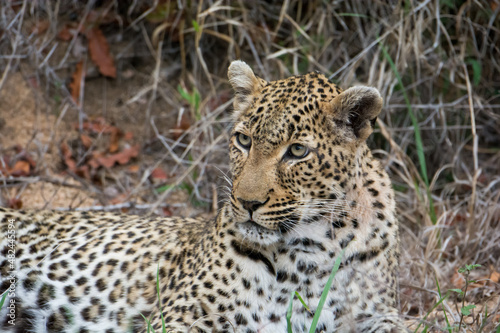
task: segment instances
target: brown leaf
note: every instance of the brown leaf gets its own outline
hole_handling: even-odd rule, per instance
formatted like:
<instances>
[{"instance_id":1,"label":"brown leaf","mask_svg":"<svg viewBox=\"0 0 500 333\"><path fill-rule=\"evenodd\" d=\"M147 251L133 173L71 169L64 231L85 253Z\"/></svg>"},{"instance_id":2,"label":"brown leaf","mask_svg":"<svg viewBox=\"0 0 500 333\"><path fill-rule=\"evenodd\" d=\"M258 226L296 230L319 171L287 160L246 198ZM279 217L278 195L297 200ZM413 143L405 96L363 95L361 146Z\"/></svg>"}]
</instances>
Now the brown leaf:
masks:
<instances>
[{"instance_id":1,"label":"brown leaf","mask_svg":"<svg viewBox=\"0 0 500 333\"><path fill-rule=\"evenodd\" d=\"M114 78L116 77L116 69L114 64L114 60L110 54L108 42L102 32L98 27L95 27L86 31L86 36L88 40L89 51L92 61L98 66L99 70L102 75Z\"/></svg>"},{"instance_id":2,"label":"brown leaf","mask_svg":"<svg viewBox=\"0 0 500 333\"><path fill-rule=\"evenodd\" d=\"M72 155L72 153L70 147L66 144L68 143L63 142L60 147L61 153L62 154L64 158L71 157Z\"/></svg>"},{"instance_id":3,"label":"brown leaf","mask_svg":"<svg viewBox=\"0 0 500 333\"><path fill-rule=\"evenodd\" d=\"M21 209L23 206L23 204L21 200L17 198L12 198L7 201L7 205L9 208L16 209Z\"/></svg>"},{"instance_id":4,"label":"brown leaf","mask_svg":"<svg viewBox=\"0 0 500 333\"><path fill-rule=\"evenodd\" d=\"M151 172L150 176L153 181L164 181L168 179L169 178L165 171L162 168L158 167Z\"/></svg>"},{"instance_id":5,"label":"brown leaf","mask_svg":"<svg viewBox=\"0 0 500 333\"><path fill-rule=\"evenodd\" d=\"M181 118L180 122L172 129L172 137L174 140L178 140L185 131L189 129L191 125L191 121L186 113L184 113Z\"/></svg>"},{"instance_id":6,"label":"brown leaf","mask_svg":"<svg viewBox=\"0 0 500 333\"><path fill-rule=\"evenodd\" d=\"M114 126L109 125L104 118L100 117L96 117L98 118L92 119L93 120L83 122L82 127L83 130L88 132L97 134L106 133L110 133L114 130ZM79 129L79 125L80 124L76 123L72 126L77 130Z\"/></svg>"},{"instance_id":7,"label":"brown leaf","mask_svg":"<svg viewBox=\"0 0 500 333\"><path fill-rule=\"evenodd\" d=\"M43 20L35 23L31 30L31 33L37 35L43 34L49 28L50 24L51 23L47 20Z\"/></svg>"},{"instance_id":8,"label":"brown leaf","mask_svg":"<svg viewBox=\"0 0 500 333\"><path fill-rule=\"evenodd\" d=\"M97 164L106 168L110 168L113 167L116 161L115 157L113 156L108 156L105 156L97 158L96 160Z\"/></svg>"},{"instance_id":9,"label":"brown leaf","mask_svg":"<svg viewBox=\"0 0 500 333\"><path fill-rule=\"evenodd\" d=\"M36 168L36 162L29 154L25 153L23 157L23 160L27 161L29 163L32 170Z\"/></svg>"},{"instance_id":10,"label":"brown leaf","mask_svg":"<svg viewBox=\"0 0 500 333\"><path fill-rule=\"evenodd\" d=\"M163 214L163 216L168 217L172 216L173 214L173 213L169 207L164 207L162 208Z\"/></svg>"},{"instance_id":11,"label":"brown leaf","mask_svg":"<svg viewBox=\"0 0 500 333\"><path fill-rule=\"evenodd\" d=\"M24 160L18 160L15 164L13 168L10 169L10 175L14 177L29 176L30 174L30 163Z\"/></svg>"},{"instance_id":12,"label":"brown leaf","mask_svg":"<svg viewBox=\"0 0 500 333\"><path fill-rule=\"evenodd\" d=\"M494 283L500 283L500 272L496 271L493 271L491 275L490 276L490 280Z\"/></svg>"},{"instance_id":13,"label":"brown leaf","mask_svg":"<svg viewBox=\"0 0 500 333\"><path fill-rule=\"evenodd\" d=\"M132 165L131 165L127 168L128 172L133 173L138 173L140 170L140 166L136 164Z\"/></svg>"},{"instance_id":14,"label":"brown leaf","mask_svg":"<svg viewBox=\"0 0 500 333\"><path fill-rule=\"evenodd\" d=\"M74 27L69 24L65 24L59 31L57 35L57 38L64 41L70 41L74 36L77 32L74 28Z\"/></svg>"},{"instance_id":15,"label":"brown leaf","mask_svg":"<svg viewBox=\"0 0 500 333\"><path fill-rule=\"evenodd\" d=\"M452 283L455 288L462 289L465 285L465 280L463 276L463 275L458 272L458 269L455 269L455 272L452 277L451 280Z\"/></svg>"},{"instance_id":16,"label":"brown leaf","mask_svg":"<svg viewBox=\"0 0 500 333\"><path fill-rule=\"evenodd\" d=\"M121 137L121 131L116 127L112 127L110 140L109 151L110 153L114 153L118 151L119 149L119 141Z\"/></svg>"},{"instance_id":17,"label":"brown leaf","mask_svg":"<svg viewBox=\"0 0 500 333\"><path fill-rule=\"evenodd\" d=\"M83 68L83 60L76 65L76 67L74 73L73 73L71 82L69 85L69 87L73 101L78 105L79 105L80 99L80 94L81 84L85 78L85 74Z\"/></svg>"},{"instance_id":18,"label":"brown leaf","mask_svg":"<svg viewBox=\"0 0 500 333\"><path fill-rule=\"evenodd\" d=\"M490 281L496 284L500 282L500 273L495 270L494 269L493 272L488 276L484 276L474 279L478 282L469 285L472 289L474 288L478 288L486 286ZM493 269L493 267L489 268Z\"/></svg>"},{"instance_id":19,"label":"brown leaf","mask_svg":"<svg viewBox=\"0 0 500 333\"><path fill-rule=\"evenodd\" d=\"M127 163L131 160L130 159L134 158L138 156L140 149L140 145L136 145L125 149L121 152L114 155L117 162L122 165Z\"/></svg>"},{"instance_id":20,"label":"brown leaf","mask_svg":"<svg viewBox=\"0 0 500 333\"><path fill-rule=\"evenodd\" d=\"M13 147L13 148L16 153L17 154L21 154L23 151L23 147L21 145L17 144Z\"/></svg>"},{"instance_id":21,"label":"brown leaf","mask_svg":"<svg viewBox=\"0 0 500 333\"><path fill-rule=\"evenodd\" d=\"M83 165L79 167L78 167L75 172L76 175L82 178L90 180L90 171L88 165Z\"/></svg>"},{"instance_id":22,"label":"brown leaf","mask_svg":"<svg viewBox=\"0 0 500 333\"><path fill-rule=\"evenodd\" d=\"M87 163L92 169L96 169L100 167L101 166L101 162L100 164L99 159L105 156L102 152L97 151L93 151L92 150L91 155L92 156Z\"/></svg>"},{"instance_id":23,"label":"brown leaf","mask_svg":"<svg viewBox=\"0 0 500 333\"><path fill-rule=\"evenodd\" d=\"M68 168L71 172L76 172L76 163L74 159L72 157L72 153L70 147L64 142L63 142L60 147L61 153L63 157L64 162Z\"/></svg>"},{"instance_id":24,"label":"brown leaf","mask_svg":"<svg viewBox=\"0 0 500 333\"><path fill-rule=\"evenodd\" d=\"M89 137L89 136L82 133L81 135L80 133L80 139L83 145L86 149L90 148L92 145L92 138Z\"/></svg>"},{"instance_id":25,"label":"brown leaf","mask_svg":"<svg viewBox=\"0 0 500 333\"><path fill-rule=\"evenodd\" d=\"M127 148L120 152L115 154L96 157L96 163L106 168L111 168L117 163L123 165L129 162L133 158L137 157L139 153L140 149L140 145L137 145Z\"/></svg>"},{"instance_id":26,"label":"brown leaf","mask_svg":"<svg viewBox=\"0 0 500 333\"><path fill-rule=\"evenodd\" d=\"M117 204L121 203L126 202L127 198L128 200L129 194L127 193L123 193L118 195L112 199L110 201L111 204Z\"/></svg>"},{"instance_id":27,"label":"brown leaf","mask_svg":"<svg viewBox=\"0 0 500 333\"><path fill-rule=\"evenodd\" d=\"M124 136L124 140L129 141L131 141L133 139L134 135L132 132L125 132Z\"/></svg>"}]
</instances>

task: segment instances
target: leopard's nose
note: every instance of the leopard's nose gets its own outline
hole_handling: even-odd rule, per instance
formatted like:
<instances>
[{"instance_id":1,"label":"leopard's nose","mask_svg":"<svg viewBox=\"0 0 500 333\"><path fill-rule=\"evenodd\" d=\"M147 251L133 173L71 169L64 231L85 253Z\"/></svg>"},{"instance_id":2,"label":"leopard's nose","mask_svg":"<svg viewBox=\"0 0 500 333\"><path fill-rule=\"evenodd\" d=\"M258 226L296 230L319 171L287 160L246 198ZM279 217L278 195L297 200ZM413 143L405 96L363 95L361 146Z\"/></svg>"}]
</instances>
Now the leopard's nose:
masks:
<instances>
[{"instance_id":1,"label":"leopard's nose","mask_svg":"<svg viewBox=\"0 0 500 333\"><path fill-rule=\"evenodd\" d=\"M239 198L238 197L238 201L242 204L243 208L247 210L250 214L251 216L253 212L254 212L259 208L269 201L269 197L266 201L263 202L259 201L249 201Z\"/></svg>"}]
</instances>

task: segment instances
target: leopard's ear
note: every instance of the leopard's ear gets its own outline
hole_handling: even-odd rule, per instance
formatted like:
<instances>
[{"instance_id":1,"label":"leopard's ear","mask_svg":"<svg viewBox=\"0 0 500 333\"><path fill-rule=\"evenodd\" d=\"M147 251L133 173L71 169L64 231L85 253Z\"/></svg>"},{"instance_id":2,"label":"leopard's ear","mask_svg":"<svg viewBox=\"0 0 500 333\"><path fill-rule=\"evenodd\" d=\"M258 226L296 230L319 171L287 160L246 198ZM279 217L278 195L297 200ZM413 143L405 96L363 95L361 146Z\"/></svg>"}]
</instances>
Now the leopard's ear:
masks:
<instances>
[{"instance_id":1,"label":"leopard's ear","mask_svg":"<svg viewBox=\"0 0 500 333\"><path fill-rule=\"evenodd\" d=\"M229 81L235 92L234 106L235 116L236 116L241 112L247 109L252 101L253 94L261 90L263 86L267 84L267 82L260 78L256 77L251 68L243 61L238 60L232 62L228 70L228 75Z\"/></svg>"},{"instance_id":2,"label":"leopard's ear","mask_svg":"<svg viewBox=\"0 0 500 333\"><path fill-rule=\"evenodd\" d=\"M360 140L366 140L373 130L377 117L381 111L383 104L383 100L377 89L364 86L358 86L347 89L334 98L332 102L334 119L352 129L355 136Z\"/></svg>"}]
</instances>

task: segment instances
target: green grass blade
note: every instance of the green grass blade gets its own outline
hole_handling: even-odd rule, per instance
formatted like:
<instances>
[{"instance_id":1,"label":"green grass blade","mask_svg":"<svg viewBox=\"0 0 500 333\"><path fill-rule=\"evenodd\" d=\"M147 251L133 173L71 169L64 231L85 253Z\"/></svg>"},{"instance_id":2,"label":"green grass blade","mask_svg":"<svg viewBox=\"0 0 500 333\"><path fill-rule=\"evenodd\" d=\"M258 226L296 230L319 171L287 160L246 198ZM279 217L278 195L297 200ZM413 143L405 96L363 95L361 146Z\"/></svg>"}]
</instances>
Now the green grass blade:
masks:
<instances>
[{"instance_id":1,"label":"green grass blade","mask_svg":"<svg viewBox=\"0 0 500 333\"><path fill-rule=\"evenodd\" d=\"M347 17L355 17L367 19L370 19L370 17L366 15L355 13L340 13L337 15Z\"/></svg>"},{"instance_id":2,"label":"green grass blade","mask_svg":"<svg viewBox=\"0 0 500 333\"><path fill-rule=\"evenodd\" d=\"M181 97L191 105L193 103L193 99L191 95L180 85L178 85L177 88L178 92L180 93Z\"/></svg>"},{"instance_id":3,"label":"green grass blade","mask_svg":"<svg viewBox=\"0 0 500 333\"><path fill-rule=\"evenodd\" d=\"M345 249L341 251L341 252L336 259L329 278L323 290L322 294L315 312L311 326L308 333L313 333L316 331L316 327L318 323L324 304L334 278L339 268Z\"/></svg>"},{"instance_id":4,"label":"green grass blade","mask_svg":"<svg viewBox=\"0 0 500 333\"><path fill-rule=\"evenodd\" d=\"M310 308L307 305L303 299L297 291L295 291L295 294L305 309L309 312L311 312Z\"/></svg>"},{"instance_id":5,"label":"green grass blade","mask_svg":"<svg viewBox=\"0 0 500 333\"><path fill-rule=\"evenodd\" d=\"M147 324L147 333L151 333L149 332L155 333L154 329L152 327L149 319L145 317L142 313L139 313L143 318Z\"/></svg>"},{"instance_id":6,"label":"green grass blade","mask_svg":"<svg viewBox=\"0 0 500 333\"><path fill-rule=\"evenodd\" d=\"M287 311L286 317L287 327L287 333L293 333L292 330L291 318L293 310L293 306L294 292L292 292L289 304Z\"/></svg>"},{"instance_id":7,"label":"green grass blade","mask_svg":"<svg viewBox=\"0 0 500 333\"><path fill-rule=\"evenodd\" d=\"M200 32L200 27L197 21L196 20L192 20L192 24L195 31L198 33Z\"/></svg>"},{"instance_id":8,"label":"green grass blade","mask_svg":"<svg viewBox=\"0 0 500 333\"><path fill-rule=\"evenodd\" d=\"M430 309L421 321L417 327L414 332L416 333L422 324L423 322L427 320L427 318L434 309L438 306L448 297L448 292L444 297L440 297L439 301Z\"/></svg>"},{"instance_id":9,"label":"green grass blade","mask_svg":"<svg viewBox=\"0 0 500 333\"><path fill-rule=\"evenodd\" d=\"M450 325L445 309L443 304L442 306L443 312L448 329L449 333L452 333L451 325ZM436 284L439 297L442 298L442 296L438 280L437 281L437 277L435 277Z\"/></svg>"},{"instance_id":10,"label":"green grass blade","mask_svg":"<svg viewBox=\"0 0 500 333\"><path fill-rule=\"evenodd\" d=\"M0 301L0 309L1 309L5 301L8 294L8 290L6 290L3 295Z\"/></svg>"},{"instance_id":11,"label":"green grass blade","mask_svg":"<svg viewBox=\"0 0 500 333\"><path fill-rule=\"evenodd\" d=\"M482 77L482 66L480 62L476 59L469 59L465 62L472 65L473 73L473 86L478 86Z\"/></svg>"},{"instance_id":12,"label":"green grass blade","mask_svg":"<svg viewBox=\"0 0 500 333\"><path fill-rule=\"evenodd\" d=\"M408 109L408 113L410 117L412 124L414 128L416 145L417 153L419 161L421 171L421 175L425 183L429 200L429 213L433 224L436 224L437 220L435 209L429 187L429 179L428 179L426 163L423 146L421 134L419 126L418 121L412 109L411 104L403 84L401 76L397 68L384 45L381 42L380 45L381 49L384 56L388 62L397 79L399 85L400 85L403 96Z\"/></svg>"}]
</instances>

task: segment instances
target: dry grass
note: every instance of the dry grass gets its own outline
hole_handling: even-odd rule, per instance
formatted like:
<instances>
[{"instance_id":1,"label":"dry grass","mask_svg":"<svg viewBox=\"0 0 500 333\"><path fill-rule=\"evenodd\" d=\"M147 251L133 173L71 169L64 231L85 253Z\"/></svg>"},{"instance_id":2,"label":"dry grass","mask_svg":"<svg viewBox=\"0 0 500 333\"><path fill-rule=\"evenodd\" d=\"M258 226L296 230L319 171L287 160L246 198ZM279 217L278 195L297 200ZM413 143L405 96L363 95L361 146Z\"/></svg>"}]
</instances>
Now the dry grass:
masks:
<instances>
[{"instance_id":1,"label":"dry grass","mask_svg":"<svg viewBox=\"0 0 500 333\"><path fill-rule=\"evenodd\" d=\"M376 86L385 98L385 110L371 144L393 179L402 224L401 291L401 309L413 331L497 332L500 319L500 285L493 274L500 270L500 4L499 0L479 1L406 1L402 2L364 1L331 2L323 1L216 1L196 2L184 1L160 1L163 10L135 2L90 2L19 1L0 8L0 89L5 89L9 77L17 73L38 83L32 93L36 100L35 113L52 121L52 132L47 141L37 142L36 123L22 124L33 129L33 138L23 146L37 159L39 166L51 166L48 170L39 167L37 174L26 179L3 179L2 195L6 199L23 194L12 190L26 187L28 183L53 182L61 167L44 161L48 153L58 158L57 147L63 138L64 125L91 116L101 115L134 132L142 145L140 172L131 175L121 168L103 171L100 185L83 180L81 186L95 201L94 209L129 208L159 212L156 208L169 206L192 214L193 203L207 211L216 200L214 182L223 186L220 175L227 173L226 128L229 124L229 91L225 74L229 62L237 58L247 61L259 75L269 80L316 70L324 72L344 88L359 83ZM110 43L118 68L118 78L111 82L88 72L80 107L72 103L64 84L77 62L86 58L80 36L64 44L56 38L58 30L69 16L82 25L92 9L107 8L118 20L100 25ZM444 297L448 289L462 287L457 269L467 264L482 264L471 276L482 281L469 286L465 303L459 295L453 292L432 311L439 301L438 284ZM174 176L160 194L148 174L161 162ZM187 114L192 124L175 140L172 131L183 114ZM199 106L187 102L179 92L179 87L200 97ZM34 34L32 28L35 24L48 19L52 23L45 33ZM476 305L472 315L461 318L460 308L466 304ZM109 191L127 194L119 204L112 204ZM0 148L5 150L14 144L1 135ZM445 313L452 328L446 329ZM62 181L59 186L76 186ZM191 204L186 206L186 192ZM73 200L66 206L76 206Z\"/></svg>"}]
</instances>

